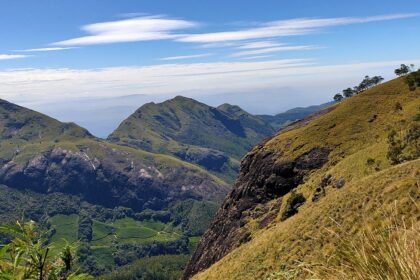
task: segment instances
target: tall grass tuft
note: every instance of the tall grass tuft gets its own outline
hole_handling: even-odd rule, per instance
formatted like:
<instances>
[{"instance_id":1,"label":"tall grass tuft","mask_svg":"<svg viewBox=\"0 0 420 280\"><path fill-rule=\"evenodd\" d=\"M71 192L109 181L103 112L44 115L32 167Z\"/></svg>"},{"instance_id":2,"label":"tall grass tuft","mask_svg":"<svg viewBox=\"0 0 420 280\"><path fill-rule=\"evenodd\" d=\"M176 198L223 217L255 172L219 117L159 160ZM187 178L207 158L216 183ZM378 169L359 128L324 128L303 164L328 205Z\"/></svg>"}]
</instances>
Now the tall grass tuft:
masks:
<instances>
[{"instance_id":1,"label":"tall grass tuft","mask_svg":"<svg viewBox=\"0 0 420 280\"><path fill-rule=\"evenodd\" d=\"M333 264L316 266L307 269L315 278L322 279L347 280L349 279L368 280L416 280L420 279L420 222L410 222L409 225L403 220L399 220L392 216L387 226L374 229L367 227L362 230L355 236L348 234L340 237L340 244L334 257Z\"/></svg>"}]
</instances>

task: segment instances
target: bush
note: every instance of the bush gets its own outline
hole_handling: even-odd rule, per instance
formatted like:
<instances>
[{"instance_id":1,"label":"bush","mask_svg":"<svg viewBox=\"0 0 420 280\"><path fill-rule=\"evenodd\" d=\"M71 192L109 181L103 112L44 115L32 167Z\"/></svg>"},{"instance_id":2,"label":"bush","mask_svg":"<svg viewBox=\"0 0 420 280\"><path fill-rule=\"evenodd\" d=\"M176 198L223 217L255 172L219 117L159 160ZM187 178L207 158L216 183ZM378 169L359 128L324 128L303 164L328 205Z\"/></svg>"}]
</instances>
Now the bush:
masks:
<instances>
[{"instance_id":1,"label":"bush","mask_svg":"<svg viewBox=\"0 0 420 280\"><path fill-rule=\"evenodd\" d=\"M409 128L398 133L394 130L391 130L388 136L388 142L389 146L388 149L387 158L390 160L391 164L397 164L401 163L405 161L412 160L416 159L420 157L420 123L413 123Z\"/></svg>"},{"instance_id":2,"label":"bush","mask_svg":"<svg viewBox=\"0 0 420 280\"><path fill-rule=\"evenodd\" d=\"M0 252L0 279L34 279L45 280L49 279L76 280L92 279L89 275L83 274L77 274L77 270L74 266L75 261L74 248L67 244L63 247L61 253L57 256L51 256L52 246L47 244L47 240L45 232L40 232L34 221L24 223L16 222L15 226L1 226L0 230L4 233L10 236L12 240L7 244L3 246Z\"/></svg>"},{"instance_id":3,"label":"bush","mask_svg":"<svg viewBox=\"0 0 420 280\"><path fill-rule=\"evenodd\" d=\"M292 191L292 192L286 203L286 206L283 214L281 220L285 220L290 217L298 213L298 208L306 202L306 200L303 194Z\"/></svg>"}]
</instances>

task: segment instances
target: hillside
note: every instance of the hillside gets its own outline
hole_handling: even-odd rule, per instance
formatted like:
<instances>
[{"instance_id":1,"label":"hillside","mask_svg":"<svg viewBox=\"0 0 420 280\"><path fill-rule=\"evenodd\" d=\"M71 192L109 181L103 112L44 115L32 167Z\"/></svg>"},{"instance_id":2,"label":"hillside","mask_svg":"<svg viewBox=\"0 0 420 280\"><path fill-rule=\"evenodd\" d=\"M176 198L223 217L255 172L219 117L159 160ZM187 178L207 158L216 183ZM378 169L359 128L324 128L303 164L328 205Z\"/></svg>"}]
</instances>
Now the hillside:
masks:
<instances>
[{"instance_id":1,"label":"hillside","mask_svg":"<svg viewBox=\"0 0 420 280\"><path fill-rule=\"evenodd\" d=\"M197 166L168 155L156 154L119 145L95 138L86 130L74 124L63 123L37 112L0 100L0 196L2 202L0 206L0 224L13 222L24 217L39 222L43 227L52 229L51 242L62 242L63 237L73 242L81 239L84 243L80 250L84 253L83 264L84 270L96 275L126 264L148 255L175 254L187 254L208 225L215 212L217 206L222 200L230 188L226 183Z\"/></svg>"},{"instance_id":2,"label":"hillside","mask_svg":"<svg viewBox=\"0 0 420 280\"><path fill-rule=\"evenodd\" d=\"M420 200L419 186L420 182L419 137L420 123L420 89L410 90L403 77L372 88L325 109L303 120L293 123L275 135L256 146L242 161L240 174L233 189L226 198L209 229L203 237L184 274L184 278L203 279L305 279L306 270L302 269L303 263L313 267L332 262L342 246L340 237L348 233L355 241L358 233L365 228L383 228L387 222L386 216L392 214L397 220L404 216L407 223L420 220L418 204Z\"/></svg>"},{"instance_id":3,"label":"hillside","mask_svg":"<svg viewBox=\"0 0 420 280\"><path fill-rule=\"evenodd\" d=\"M226 104L214 108L189 98L179 96L159 104L151 103L145 104L124 121L120 125L107 139L113 142L148 151L173 155L179 158L201 166L229 181L233 179L236 175L240 158L257 142L275 132L270 124L261 119L246 112L237 106Z\"/></svg>"},{"instance_id":4,"label":"hillside","mask_svg":"<svg viewBox=\"0 0 420 280\"><path fill-rule=\"evenodd\" d=\"M150 207L145 203L151 203L150 208L160 208L173 199L190 198L213 200L220 200L228 188L225 184L202 169L169 156L155 154L107 143L93 137L85 130L73 124L65 124L36 112L2 101L0 105L0 128L2 135L0 140L1 150L0 183L17 188L27 188L47 193L57 191L74 194L81 194L86 200L112 207L119 205L139 210Z\"/></svg>"}]
</instances>

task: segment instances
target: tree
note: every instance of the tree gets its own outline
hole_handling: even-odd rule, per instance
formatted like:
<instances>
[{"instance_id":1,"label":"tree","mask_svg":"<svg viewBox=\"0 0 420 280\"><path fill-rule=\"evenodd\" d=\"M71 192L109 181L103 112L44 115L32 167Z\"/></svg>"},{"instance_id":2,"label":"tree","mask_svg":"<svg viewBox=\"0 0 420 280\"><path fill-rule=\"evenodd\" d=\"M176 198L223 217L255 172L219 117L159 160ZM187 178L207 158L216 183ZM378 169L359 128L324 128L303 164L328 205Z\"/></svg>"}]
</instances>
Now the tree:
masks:
<instances>
[{"instance_id":1,"label":"tree","mask_svg":"<svg viewBox=\"0 0 420 280\"><path fill-rule=\"evenodd\" d=\"M51 256L51 250L53 245L48 245L46 235L46 233L40 232L35 223L31 221L24 223L16 222L15 226L1 226L0 231L5 234L13 238L9 243L3 246L0 250L0 279L11 279L22 280L26 279L49 280L81 280L92 279L88 274L78 274L74 267L74 248L66 243L60 255L56 256Z\"/></svg>"},{"instance_id":2,"label":"tree","mask_svg":"<svg viewBox=\"0 0 420 280\"><path fill-rule=\"evenodd\" d=\"M345 89L341 92L343 93L342 95L347 98L348 98L354 95L355 94L356 94L355 90L351 89L353 88L348 88L346 89Z\"/></svg>"},{"instance_id":3,"label":"tree","mask_svg":"<svg viewBox=\"0 0 420 280\"><path fill-rule=\"evenodd\" d=\"M338 93L333 97L334 101L339 102L344 98L340 93Z\"/></svg>"},{"instance_id":4,"label":"tree","mask_svg":"<svg viewBox=\"0 0 420 280\"><path fill-rule=\"evenodd\" d=\"M397 76L404 76L410 73L412 68L414 68L414 66L413 64L409 65L412 67L411 68L408 66L404 64L402 64L401 63L400 68L395 69L394 72Z\"/></svg>"},{"instance_id":5,"label":"tree","mask_svg":"<svg viewBox=\"0 0 420 280\"><path fill-rule=\"evenodd\" d=\"M375 76L371 78L371 86L372 86L376 85L380 83L385 79L381 76Z\"/></svg>"}]
</instances>

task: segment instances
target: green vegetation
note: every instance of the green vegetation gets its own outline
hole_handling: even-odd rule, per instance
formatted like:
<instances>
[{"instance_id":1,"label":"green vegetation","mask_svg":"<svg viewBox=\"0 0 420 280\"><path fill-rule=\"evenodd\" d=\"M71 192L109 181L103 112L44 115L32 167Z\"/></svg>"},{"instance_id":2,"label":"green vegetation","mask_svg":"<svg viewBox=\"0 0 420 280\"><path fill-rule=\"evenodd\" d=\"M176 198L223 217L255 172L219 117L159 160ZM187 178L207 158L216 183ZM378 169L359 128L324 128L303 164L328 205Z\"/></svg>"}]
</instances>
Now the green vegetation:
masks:
<instances>
[{"instance_id":1,"label":"green vegetation","mask_svg":"<svg viewBox=\"0 0 420 280\"><path fill-rule=\"evenodd\" d=\"M0 227L0 231L7 235L12 240L6 244L2 245L0 249L0 279L10 279L23 280L27 279L50 280L60 279L67 280L77 280L92 279L88 274L79 274L75 265L76 260L73 248L67 242L60 248L60 254L52 255L53 249L57 244L51 245L47 245L47 238L45 233L39 230L34 222L30 221L25 223L16 222L15 226L4 226ZM59 250L56 246L55 250Z\"/></svg>"},{"instance_id":2,"label":"green vegetation","mask_svg":"<svg viewBox=\"0 0 420 280\"><path fill-rule=\"evenodd\" d=\"M185 97L180 96L159 104L151 103L144 105L122 123L108 138L111 141L132 147L158 153L163 153L175 156L181 159L201 166L225 180L232 182L237 173L239 160L255 143L275 132L272 126L260 117L251 115L237 106L225 104L215 108Z\"/></svg>"},{"instance_id":3,"label":"green vegetation","mask_svg":"<svg viewBox=\"0 0 420 280\"><path fill-rule=\"evenodd\" d=\"M420 157L420 123L417 122L412 124L407 128L403 130L398 133L394 130L391 130L388 135L388 151L387 156L392 164L398 164L407 161L415 159Z\"/></svg>"},{"instance_id":4,"label":"green vegetation","mask_svg":"<svg viewBox=\"0 0 420 280\"><path fill-rule=\"evenodd\" d=\"M189 255L179 255L175 256L171 255L160 255L162 256L148 257L138 260L131 264L124 266L113 272L99 277L100 280L135 280L139 279L146 280L178 280L181 276L184 268L189 259Z\"/></svg>"},{"instance_id":5,"label":"green vegetation","mask_svg":"<svg viewBox=\"0 0 420 280\"><path fill-rule=\"evenodd\" d=\"M75 214L69 215L64 215L60 214L52 217L50 220L51 227L53 231L52 237L50 241L54 243L59 244L62 246L65 242L69 242L73 243L78 241L78 226L79 216Z\"/></svg>"},{"instance_id":6,"label":"green vegetation","mask_svg":"<svg viewBox=\"0 0 420 280\"><path fill-rule=\"evenodd\" d=\"M414 67L414 64L410 64L410 66L404 65L406 64L401 64L399 68L395 69L394 72L397 76L404 76L408 74L413 71Z\"/></svg>"},{"instance_id":7,"label":"green vegetation","mask_svg":"<svg viewBox=\"0 0 420 280\"><path fill-rule=\"evenodd\" d=\"M303 194L292 191L286 203L286 206L281 219L284 220L298 213L298 208L303 205L306 201L305 196L304 198Z\"/></svg>"}]
</instances>

